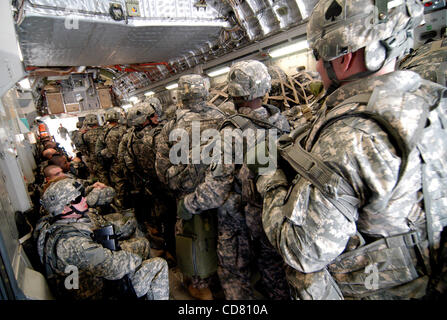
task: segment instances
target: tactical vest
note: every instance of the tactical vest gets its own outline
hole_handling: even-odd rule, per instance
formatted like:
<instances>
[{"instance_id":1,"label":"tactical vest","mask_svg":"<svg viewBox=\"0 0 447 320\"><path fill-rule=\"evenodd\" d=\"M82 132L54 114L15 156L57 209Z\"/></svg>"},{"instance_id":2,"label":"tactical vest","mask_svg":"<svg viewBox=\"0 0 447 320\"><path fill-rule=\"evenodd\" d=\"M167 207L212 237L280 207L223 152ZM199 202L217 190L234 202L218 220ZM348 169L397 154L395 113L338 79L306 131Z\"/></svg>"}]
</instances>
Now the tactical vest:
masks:
<instances>
[{"instance_id":1,"label":"tactical vest","mask_svg":"<svg viewBox=\"0 0 447 320\"><path fill-rule=\"evenodd\" d=\"M79 270L79 289L67 289L64 282L69 274L64 273L66 265L61 265L57 256L57 248L59 241L63 241L73 236L78 236L80 235L90 237L91 233L85 230L81 230L72 226L64 225L51 225L45 236L45 241L43 247L43 262L47 279L50 287L58 298L71 300L88 299L98 299L102 298L103 280L94 276L91 272L87 271Z\"/></svg>"},{"instance_id":2,"label":"tactical vest","mask_svg":"<svg viewBox=\"0 0 447 320\"><path fill-rule=\"evenodd\" d=\"M403 285L420 288L426 285L432 268L436 262L435 252L439 245L439 234L447 224L447 192L444 187L447 180L447 121L445 117L446 89L423 79L419 95L429 92L434 94L437 101L430 106L427 102L421 109L416 132L411 146L407 144L393 125L392 116L395 106L385 107L389 91L380 91L378 87L372 92L356 95L331 109L326 115L325 119L309 131L305 128L290 135L291 140L283 139L283 144L279 146L279 153L298 174L290 187L285 201L284 210L292 221L293 210L298 196L294 189L299 184L300 178L311 182L351 223L356 221L359 202L350 184L341 176L324 163L319 157L311 153L312 148L324 129L339 120L354 117L358 117L374 121L388 136L401 160L401 164L397 182L393 190L398 186L405 171L410 151L417 147L422 161L422 173L423 201L426 218L427 239L421 239L416 229L406 233L385 237L368 244L364 244L363 237L359 234L361 245L353 250L344 252L328 265L328 269L345 297L361 298L380 293L388 289ZM366 288L365 283L369 274L365 268L371 265L377 266L380 278L375 287ZM435 159L431 150L435 145L439 150ZM430 261L423 257L429 247ZM402 97L406 91L401 91Z\"/></svg>"},{"instance_id":3,"label":"tactical vest","mask_svg":"<svg viewBox=\"0 0 447 320\"><path fill-rule=\"evenodd\" d=\"M201 163L197 164L190 163L186 165L179 164L170 168L176 170L171 174L168 173L169 177L168 182L169 188L176 191L179 197L186 195L194 191L197 186L204 180L207 168L210 165ZM179 116L176 120L172 120L166 124L166 129L168 133L177 128L180 128L188 131L190 139L190 151L192 146L192 126L193 122L200 122L200 135L207 129L218 129L221 124L225 119L226 115L224 112L210 104L206 104L206 108L215 110L222 114L223 118L199 118L192 120L186 120L185 118L190 112L186 112ZM172 147L173 143L169 141L169 146Z\"/></svg>"},{"instance_id":4,"label":"tactical vest","mask_svg":"<svg viewBox=\"0 0 447 320\"><path fill-rule=\"evenodd\" d=\"M133 127L129 133L129 139L128 139L126 156L124 157L126 166L135 174L139 174L135 171L140 171L144 174L140 178L147 181L152 180L157 181L155 170L155 160L156 156L155 141L156 136L161 132L161 126L156 126L144 133L143 137L138 138Z\"/></svg>"},{"instance_id":5,"label":"tactical vest","mask_svg":"<svg viewBox=\"0 0 447 320\"><path fill-rule=\"evenodd\" d=\"M236 178L239 183L236 184L235 189L240 192L243 202L253 205L262 209L262 196L257 192L255 182L256 174L251 171L244 163L238 172ZM260 129L264 130L271 129L277 129L280 134L285 134L282 130L276 126L266 121L254 118L247 115L240 114L236 114L228 117L222 124L220 130L224 129L226 126L230 125L242 131L249 129L255 130ZM274 106L264 104L263 106L271 113L278 112L280 111ZM244 145L248 145L247 144L244 140ZM244 155L246 154L246 150L244 150Z\"/></svg>"}]
</instances>

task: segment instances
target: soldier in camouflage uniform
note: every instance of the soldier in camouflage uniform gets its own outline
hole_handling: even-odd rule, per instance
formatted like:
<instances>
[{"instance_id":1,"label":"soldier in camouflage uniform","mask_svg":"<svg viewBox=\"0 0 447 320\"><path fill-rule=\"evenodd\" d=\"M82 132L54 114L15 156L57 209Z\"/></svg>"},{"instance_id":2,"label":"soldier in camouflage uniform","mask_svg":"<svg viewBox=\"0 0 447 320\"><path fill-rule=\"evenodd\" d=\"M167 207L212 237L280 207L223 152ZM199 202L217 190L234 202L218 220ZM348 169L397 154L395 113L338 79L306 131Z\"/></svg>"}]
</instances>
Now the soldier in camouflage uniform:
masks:
<instances>
[{"instance_id":1,"label":"soldier in camouflage uniform","mask_svg":"<svg viewBox=\"0 0 447 320\"><path fill-rule=\"evenodd\" d=\"M99 299L107 297L104 292L105 280L112 280L125 279L134 297L144 297L151 300L165 300L169 298L168 268L166 261L160 258L146 259L148 254L147 246L141 245L148 241L143 238L135 238L127 240L122 240L129 237L136 226L136 220L129 218L123 222L120 216L117 220L112 217L108 221L88 210L87 200L83 195L81 184L71 179L65 179L53 183L47 190L42 198L43 205L51 216L41 220L36 230L38 247L38 252L45 267L47 277L60 298L77 299ZM115 230L115 234L120 241L118 243L121 250L108 249L101 244L91 240L95 238L94 231L105 224L112 224ZM77 267L80 287L72 289L67 288L67 267Z\"/></svg>"},{"instance_id":2,"label":"soldier in camouflage uniform","mask_svg":"<svg viewBox=\"0 0 447 320\"><path fill-rule=\"evenodd\" d=\"M74 149L84 154L86 151L84 143L83 145L82 137L82 133L84 133L86 131L82 129L82 124L81 122L77 122L76 125L77 129L71 132L70 133L70 138L72 142L73 149Z\"/></svg>"},{"instance_id":3,"label":"soldier in camouflage uniform","mask_svg":"<svg viewBox=\"0 0 447 320\"><path fill-rule=\"evenodd\" d=\"M440 179L445 179L447 151L445 126L446 108L444 98L445 88L420 78L418 74L408 71L394 71L396 59L409 49L411 32L423 19L423 6L416 0L388 3L368 0L344 1L322 0L315 7L307 27L308 40L317 60L317 69L329 94L314 126L307 132L281 137L278 151L284 160L281 169L259 177L257 181L257 190L264 196L263 223L266 234L288 265L287 277L296 299L397 299L419 298L425 295L430 273L437 267L428 260L436 261L440 233L445 225L446 203L441 191Z\"/></svg>"},{"instance_id":4,"label":"soldier in camouflage uniform","mask_svg":"<svg viewBox=\"0 0 447 320\"><path fill-rule=\"evenodd\" d=\"M399 63L399 69L413 71L417 73L423 78L440 84L446 87L447 83L447 38L443 38L423 45L402 59Z\"/></svg>"},{"instance_id":5,"label":"soldier in camouflage uniform","mask_svg":"<svg viewBox=\"0 0 447 320\"><path fill-rule=\"evenodd\" d=\"M225 295L226 299L255 299L251 283L251 261L255 261L261 276L261 281L265 296L271 299L286 299L290 297L287 283L285 277L283 261L269 242L262 228L261 216L262 202L255 190L254 177L246 165L234 161L230 164L224 164L223 156L220 163L213 163L204 180L194 191L183 197L179 204L179 212L186 219L205 210L218 208L218 258L219 264L218 273ZM239 155L233 147L232 139L225 139L225 131L230 132L237 128L235 139L241 146L244 142L242 130L246 128L259 129L264 132L268 129L274 128L284 133L290 131L288 122L277 107L262 104L262 99L270 89L271 79L264 64L258 61L248 60L234 64L228 74L228 90L239 113L229 117L223 124L220 132L225 150L231 155L233 160ZM255 141L245 141L246 148L250 149Z\"/></svg>"},{"instance_id":6,"label":"soldier in camouflage uniform","mask_svg":"<svg viewBox=\"0 0 447 320\"><path fill-rule=\"evenodd\" d=\"M129 109L127 118L129 129L127 133L123 138L119 146L119 160L121 165L132 182L134 189L134 194L132 197L136 203L135 206L140 220L146 224L151 245L152 255L162 256L173 250L173 226L168 227L170 215L173 216L175 212L175 208L173 205L173 199L169 197L167 190L159 182L155 171L156 141L158 136L162 128L158 123L158 118L162 116L161 109L161 105L152 99L152 103L147 101L140 103Z\"/></svg>"},{"instance_id":7,"label":"soldier in camouflage uniform","mask_svg":"<svg viewBox=\"0 0 447 320\"><path fill-rule=\"evenodd\" d=\"M89 114L85 117L84 124L87 128L86 132L82 134L82 140L86 147L88 159L88 163L90 174L96 177L100 181L108 185L110 184L107 173L104 167L97 157L96 150L96 143L99 138L103 135L103 128L99 126L97 116L94 114Z\"/></svg>"},{"instance_id":8,"label":"soldier in camouflage uniform","mask_svg":"<svg viewBox=\"0 0 447 320\"><path fill-rule=\"evenodd\" d=\"M103 129L103 134L97 139L95 151L97 158L100 159L105 170L109 175L109 180L112 187L114 187L117 193L116 202L119 207L123 206L125 191L125 178L123 168L118 159L118 148L121 140L127 131L127 127L119 123L120 118L123 111L120 107L113 107L105 111L105 120L107 123Z\"/></svg>"},{"instance_id":9,"label":"soldier in camouflage uniform","mask_svg":"<svg viewBox=\"0 0 447 320\"><path fill-rule=\"evenodd\" d=\"M170 150L176 142L170 140L169 136L172 131L178 129L187 131L189 146L188 151L190 155L193 147L191 139L193 130L193 123L200 124L200 133L207 129L218 128L225 116L225 113L206 101L209 94L209 81L201 76L193 74L180 77L178 84L179 86L179 93L183 106L176 111L174 119L171 120L163 127L157 147L156 168L157 174L161 182L165 184L174 192L178 199L193 191L204 178L206 169L209 165L199 164L173 164L170 159ZM190 294L199 299L212 299L212 294L209 288L211 277L191 276L192 282L188 287ZM186 222L178 218L176 226L176 236L183 234L185 229L193 229L202 222L190 220ZM203 213L205 225L213 223L214 215L209 213ZM177 251L177 259L181 261L183 253ZM201 149L205 146L205 142L201 142L202 145L197 146ZM179 268L184 268L181 264ZM186 270L181 271L186 274Z\"/></svg>"}]
</instances>

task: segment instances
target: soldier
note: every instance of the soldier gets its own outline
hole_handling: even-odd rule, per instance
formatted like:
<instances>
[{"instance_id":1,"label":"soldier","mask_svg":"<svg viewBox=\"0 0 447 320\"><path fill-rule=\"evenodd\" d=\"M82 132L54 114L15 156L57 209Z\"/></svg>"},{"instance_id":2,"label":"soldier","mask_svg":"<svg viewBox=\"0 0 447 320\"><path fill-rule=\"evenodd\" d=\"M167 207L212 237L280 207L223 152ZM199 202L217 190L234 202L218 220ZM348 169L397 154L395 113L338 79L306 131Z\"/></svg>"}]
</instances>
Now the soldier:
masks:
<instances>
[{"instance_id":1,"label":"soldier","mask_svg":"<svg viewBox=\"0 0 447 320\"><path fill-rule=\"evenodd\" d=\"M81 147L82 149L82 140L81 136L82 132L81 133L82 123L78 121L76 124L76 127L77 129L70 132L69 135L72 142L71 143L72 147L76 150L82 152Z\"/></svg>"},{"instance_id":2,"label":"soldier","mask_svg":"<svg viewBox=\"0 0 447 320\"><path fill-rule=\"evenodd\" d=\"M105 120L107 123L104 128L102 136L100 135L96 143L95 152L98 159L100 159L105 170L109 175L109 179L112 187L114 187L117 193L116 203L119 207L123 207L125 191L125 178L123 169L118 159L118 150L119 144L124 135L126 134L127 130L126 126L118 123L122 115L123 110L118 107L109 108L105 113Z\"/></svg>"},{"instance_id":3,"label":"soldier","mask_svg":"<svg viewBox=\"0 0 447 320\"><path fill-rule=\"evenodd\" d=\"M283 261L269 242L262 228L261 214L262 208L262 200L255 190L255 181L253 175L245 164L233 162L227 165L223 158L217 163L213 163L204 180L193 192L185 195L179 203L179 214L186 219L191 218L192 214L197 214L209 209L218 208L218 259L219 263L218 274L227 299L254 299L255 297L250 281L251 277L250 265L251 261L255 261L261 276L263 292L269 299L289 299L290 295L285 277ZM289 132L290 128L286 118L282 116L278 108L270 105L262 105L262 99L270 89L271 79L265 65L258 61L249 60L235 63L231 68L228 74L228 91L233 100L238 113L230 117L223 123L220 131L225 152L229 152L233 160L239 156L233 145L232 139L225 139L226 131L231 132L235 129L235 145L244 145L244 128L257 129L265 133L268 129L275 129L281 132ZM255 141L245 141L245 147L249 150Z\"/></svg>"},{"instance_id":4,"label":"soldier","mask_svg":"<svg viewBox=\"0 0 447 320\"><path fill-rule=\"evenodd\" d=\"M87 128L86 132L81 135L83 143L86 147L88 159L88 163L90 174L98 178L102 182L109 185L108 177L104 167L99 160L96 153L96 142L103 133L103 129L99 126L97 116L94 114L87 114L84 120L84 124Z\"/></svg>"},{"instance_id":5,"label":"soldier","mask_svg":"<svg viewBox=\"0 0 447 320\"><path fill-rule=\"evenodd\" d=\"M170 157L170 150L176 142L170 140L169 135L176 130L181 130L188 138L188 144L187 153L191 153L193 147L192 134L194 125L201 125L196 131L201 132L207 129L218 128L226 115L207 101L210 86L208 80L199 75L192 74L180 77L178 82L179 88L179 97L182 102L182 109L178 109L172 119L163 127L158 144L156 163L156 170L160 181L168 186L175 194L178 199L194 190L204 178L207 165L201 164L172 164ZM204 212L202 215L188 221L178 218L176 225L176 251L179 268L185 277L185 284L190 281L188 288L190 294L197 299L208 300L213 298L210 288L212 277L216 271L217 259L215 249L216 238L215 225L215 212ZM192 246L204 249L194 251L193 255L187 254L192 251ZM195 147L204 148L205 142L199 142Z\"/></svg>"},{"instance_id":6,"label":"soldier","mask_svg":"<svg viewBox=\"0 0 447 320\"><path fill-rule=\"evenodd\" d=\"M121 284L127 285L127 293L136 298L142 297L152 300L165 300L169 298L168 268L166 262L160 258L146 259L147 253L140 245L136 245L141 239L116 242L112 240L103 240L104 234L110 227L99 229L87 214L88 210L87 200L83 195L82 185L71 179L65 179L53 183L47 190L42 198L43 205L51 216L40 221L37 228L37 234L38 252L46 271L46 275L59 297L71 299L99 299L104 298L105 280L120 280ZM120 239L128 237L128 225L113 225L117 228L114 236ZM66 278L77 269L78 279L73 280L72 287L67 286ZM122 246L122 250L116 250L118 246Z\"/></svg>"},{"instance_id":7,"label":"soldier","mask_svg":"<svg viewBox=\"0 0 447 320\"><path fill-rule=\"evenodd\" d=\"M428 44L423 45L402 59L399 63L399 69L413 71L419 74L423 78L440 84L446 87L447 83L446 79L447 73L447 37L439 40L427 43Z\"/></svg>"},{"instance_id":8,"label":"soldier","mask_svg":"<svg viewBox=\"0 0 447 320\"><path fill-rule=\"evenodd\" d=\"M163 127L158 124L158 119L160 115L161 107L158 112L147 102L142 102L129 109L127 117L129 129L127 133L123 138L119 146L119 153L120 164L126 172L126 176L130 176L134 189L132 197L139 219L146 224L149 238L151 243L151 254L155 256L165 256L171 260L169 250L173 251L173 226L169 227L169 215L173 216L175 211L175 206L166 189L159 182L155 170L156 142L158 135Z\"/></svg>"},{"instance_id":9,"label":"soldier","mask_svg":"<svg viewBox=\"0 0 447 320\"><path fill-rule=\"evenodd\" d=\"M317 60L317 69L329 94L318 118L310 131L280 138L279 151L286 163L276 172L258 177L257 189L264 196L263 225L267 235L288 265L287 276L296 299L402 299L419 298L425 295L430 272L436 269L436 252L446 213L445 201L439 193L440 179L446 178L447 143L444 121L446 114L444 96L445 88L420 78L416 73L408 71L394 71L396 59L407 51L411 42L411 30L423 20L423 7L420 1L409 0L392 3L364 0L339 2L332 0L321 0L314 9L307 27L308 40ZM294 178L293 182L287 181L286 176Z\"/></svg>"},{"instance_id":10,"label":"soldier","mask_svg":"<svg viewBox=\"0 0 447 320\"><path fill-rule=\"evenodd\" d=\"M62 139L66 140L67 138L68 131L62 124L61 122L60 125L57 131L58 133L62 138Z\"/></svg>"}]
</instances>

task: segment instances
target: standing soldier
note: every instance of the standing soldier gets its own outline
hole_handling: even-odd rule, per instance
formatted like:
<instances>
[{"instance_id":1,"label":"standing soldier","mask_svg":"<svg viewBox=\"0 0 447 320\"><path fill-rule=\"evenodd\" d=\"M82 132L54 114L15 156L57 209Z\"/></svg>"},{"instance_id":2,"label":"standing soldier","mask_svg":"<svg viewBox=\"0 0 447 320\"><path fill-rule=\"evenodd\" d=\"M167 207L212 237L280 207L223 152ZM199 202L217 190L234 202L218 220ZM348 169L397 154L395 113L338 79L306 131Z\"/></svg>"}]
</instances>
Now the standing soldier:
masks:
<instances>
[{"instance_id":1,"label":"standing soldier","mask_svg":"<svg viewBox=\"0 0 447 320\"><path fill-rule=\"evenodd\" d=\"M156 144L157 137L162 128L158 123L158 119L161 115L161 106L154 106L145 101L129 109L127 117L129 129L121 142L118 151L121 165L127 173L126 176L130 176L132 183L135 188L132 197L134 201L138 218L146 223L151 246L151 256L165 256L171 259L169 250L173 250L173 225L169 227L170 214L172 217L175 212L175 205L166 190L159 182L155 170Z\"/></svg>"},{"instance_id":2,"label":"standing soldier","mask_svg":"<svg viewBox=\"0 0 447 320\"><path fill-rule=\"evenodd\" d=\"M296 299L403 299L420 298L426 294L429 278L436 273L440 235L447 220L447 209L441 186L447 177L447 146L445 88L426 80L412 71L394 71L396 60L408 50L412 42L412 31L423 19L423 6L419 0L408 0L395 2L366 0L347 1L321 0L313 10L307 28L308 41L317 59L317 69L329 94L318 118L310 131L297 136L282 137L279 152L287 163L271 174L260 176L257 182L258 191L265 196L262 217L266 234L288 265L287 276ZM292 183L285 177L294 177Z\"/></svg>"},{"instance_id":3,"label":"standing soldier","mask_svg":"<svg viewBox=\"0 0 447 320\"><path fill-rule=\"evenodd\" d=\"M96 153L96 143L97 141L103 133L103 129L99 125L97 115L93 114L87 114L84 120L84 124L87 128L86 132L81 135L83 143L86 147L88 158L88 164L90 173L97 178L103 183L107 185L110 185L108 177L105 170L103 166L99 160Z\"/></svg>"},{"instance_id":4,"label":"standing soldier","mask_svg":"<svg viewBox=\"0 0 447 320\"><path fill-rule=\"evenodd\" d=\"M116 203L119 207L123 207L124 196L125 192L125 183L124 172L122 167L118 160L118 148L121 140L127 131L126 126L119 123L122 111L120 107L113 107L105 111L105 120L107 123L103 129L103 134L99 136L96 145L95 151L97 158L101 161L105 171L109 174L109 178L112 187L114 187L116 191Z\"/></svg>"},{"instance_id":5,"label":"standing soldier","mask_svg":"<svg viewBox=\"0 0 447 320\"><path fill-rule=\"evenodd\" d=\"M60 123L60 126L57 131L60 136L65 140L67 139L68 130L61 124L63 123Z\"/></svg>"},{"instance_id":6,"label":"standing soldier","mask_svg":"<svg viewBox=\"0 0 447 320\"><path fill-rule=\"evenodd\" d=\"M184 219L191 218L193 214L199 214L203 211L218 208L218 259L219 263L218 274L227 299L255 299L251 282L251 261L255 261L261 276L263 291L269 299L289 299L290 295L284 271L285 267L282 259L269 242L263 230L261 218L262 210L262 200L255 188L255 177L246 164L235 163L242 151L233 145L243 146L250 150L256 139L251 140L245 135L246 129L267 133L268 129L278 130L282 133L291 131L288 122L277 107L262 104L262 98L270 91L271 79L266 66L259 61L249 60L235 63L228 72L228 91L233 100L238 113L229 117L222 125L221 132L225 155L211 166L204 180L193 192L184 196L179 203L179 212ZM231 155L232 162L227 164L226 155ZM233 133L235 140L233 144Z\"/></svg>"},{"instance_id":7,"label":"standing soldier","mask_svg":"<svg viewBox=\"0 0 447 320\"><path fill-rule=\"evenodd\" d=\"M209 94L209 81L201 76L192 74L180 77L178 84L180 98L183 104L182 109L177 110L174 119L169 121L163 128L158 145L156 168L161 182L169 186L179 199L185 195L193 191L204 178L208 165L201 164L172 164L170 157L170 151L175 142L170 141L169 137L173 130L181 130L187 137L188 145L187 152L189 156L193 147L204 148L205 142L191 140L194 125L200 125L200 133L207 129L218 128L225 116L223 112L207 102L207 98ZM197 299L208 300L213 298L209 287L212 277L216 270L217 262L215 247L216 242L215 217L214 212L203 212L200 216L188 220L178 219L176 226L176 250L178 265L184 276L192 280L188 287L190 294ZM192 248L201 248L196 251Z\"/></svg>"}]
</instances>

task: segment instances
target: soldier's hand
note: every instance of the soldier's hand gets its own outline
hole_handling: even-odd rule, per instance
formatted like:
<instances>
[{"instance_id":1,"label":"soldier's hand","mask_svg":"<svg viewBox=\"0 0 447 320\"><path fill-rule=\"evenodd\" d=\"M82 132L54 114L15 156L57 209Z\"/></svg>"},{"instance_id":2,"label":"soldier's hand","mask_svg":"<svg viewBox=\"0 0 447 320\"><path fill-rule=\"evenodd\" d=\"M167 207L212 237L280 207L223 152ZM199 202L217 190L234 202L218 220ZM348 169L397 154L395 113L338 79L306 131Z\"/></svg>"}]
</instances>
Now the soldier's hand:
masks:
<instances>
[{"instance_id":1,"label":"soldier's hand","mask_svg":"<svg viewBox=\"0 0 447 320\"><path fill-rule=\"evenodd\" d=\"M99 182L95 182L92 186L95 188L103 189L107 187L106 185L98 181Z\"/></svg>"},{"instance_id":2,"label":"soldier's hand","mask_svg":"<svg viewBox=\"0 0 447 320\"><path fill-rule=\"evenodd\" d=\"M182 199L181 199L178 204L177 207L177 213L178 217L184 220L190 220L192 217L192 213L189 212L186 208L184 204L184 200Z\"/></svg>"}]
</instances>

